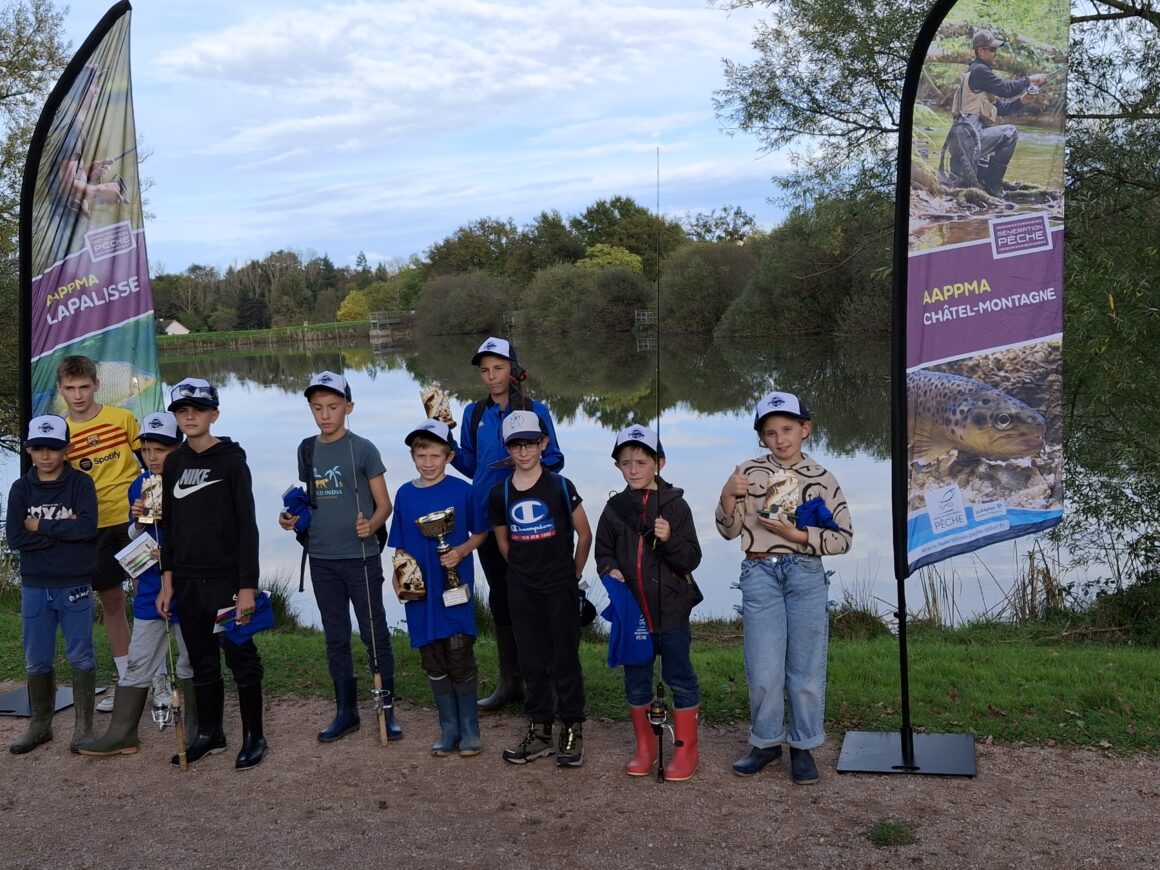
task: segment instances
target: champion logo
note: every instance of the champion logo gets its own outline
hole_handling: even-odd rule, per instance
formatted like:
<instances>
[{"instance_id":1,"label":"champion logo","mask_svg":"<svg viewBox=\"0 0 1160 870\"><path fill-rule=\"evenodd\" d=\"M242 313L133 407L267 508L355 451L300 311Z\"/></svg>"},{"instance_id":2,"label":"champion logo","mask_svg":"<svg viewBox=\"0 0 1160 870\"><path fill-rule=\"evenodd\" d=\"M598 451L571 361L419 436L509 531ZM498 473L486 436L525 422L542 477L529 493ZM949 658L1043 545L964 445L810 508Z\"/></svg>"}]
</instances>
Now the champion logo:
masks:
<instances>
[{"instance_id":1,"label":"champion logo","mask_svg":"<svg viewBox=\"0 0 1160 870\"><path fill-rule=\"evenodd\" d=\"M511 515L518 525L526 525L538 523L546 519L549 513L546 503L538 499L526 499L515 503L511 507Z\"/></svg>"},{"instance_id":2,"label":"champion logo","mask_svg":"<svg viewBox=\"0 0 1160 870\"><path fill-rule=\"evenodd\" d=\"M174 497L180 499L221 481L207 479L212 470L209 469L186 469L175 484L174 491Z\"/></svg>"}]
</instances>

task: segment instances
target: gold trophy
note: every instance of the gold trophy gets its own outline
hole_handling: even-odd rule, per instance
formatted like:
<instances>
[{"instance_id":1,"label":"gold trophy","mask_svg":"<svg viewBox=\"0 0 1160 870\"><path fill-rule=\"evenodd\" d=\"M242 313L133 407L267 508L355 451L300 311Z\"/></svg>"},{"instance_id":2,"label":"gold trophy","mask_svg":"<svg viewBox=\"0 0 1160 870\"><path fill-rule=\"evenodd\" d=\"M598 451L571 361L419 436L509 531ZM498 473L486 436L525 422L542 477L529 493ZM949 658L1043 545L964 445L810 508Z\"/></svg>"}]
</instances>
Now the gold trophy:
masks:
<instances>
[{"instance_id":1,"label":"gold trophy","mask_svg":"<svg viewBox=\"0 0 1160 870\"><path fill-rule=\"evenodd\" d=\"M142 514L135 520L142 525L153 524L160 521L162 510L162 478L158 475L152 475L142 481L141 496L143 504Z\"/></svg>"},{"instance_id":2,"label":"gold trophy","mask_svg":"<svg viewBox=\"0 0 1160 870\"><path fill-rule=\"evenodd\" d=\"M401 550L396 550L392 563L393 571L400 589L398 596L401 602L422 600L426 594L426 588L421 569L416 560L409 554Z\"/></svg>"},{"instance_id":3,"label":"gold trophy","mask_svg":"<svg viewBox=\"0 0 1160 870\"><path fill-rule=\"evenodd\" d=\"M455 512L454 508L448 508L422 516L415 521L423 535L437 540L437 551L441 556L452 548L444 538L454 529ZM466 603L470 600L470 589L463 584L454 568L445 568L445 579L443 597L444 605L450 607Z\"/></svg>"}]
</instances>

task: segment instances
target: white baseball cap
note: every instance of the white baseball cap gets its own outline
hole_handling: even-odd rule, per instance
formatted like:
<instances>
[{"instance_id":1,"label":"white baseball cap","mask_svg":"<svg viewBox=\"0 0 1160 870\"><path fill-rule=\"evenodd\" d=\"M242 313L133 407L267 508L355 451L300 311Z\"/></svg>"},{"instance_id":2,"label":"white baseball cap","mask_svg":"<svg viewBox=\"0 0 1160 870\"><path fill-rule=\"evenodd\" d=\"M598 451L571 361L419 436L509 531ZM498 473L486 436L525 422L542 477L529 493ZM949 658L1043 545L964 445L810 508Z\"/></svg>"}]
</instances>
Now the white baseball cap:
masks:
<instances>
[{"instance_id":1,"label":"white baseball cap","mask_svg":"<svg viewBox=\"0 0 1160 870\"><path fill-rule=\"evenodd\" d=\"M626 444L636 444L646 448L658 458L665 458L665 453L658 436L654 431L646 427L634 424L618 433L611 457L615 459L620 448Z\"/></svg>"},{"instance_id":2,"label":"white baseball cap","mask_svg":"<svg viewBox=\"0 0 1160 870\"><path fill-rule=\"evenodd\" d=\"M531 411L517 410L511 412L504 420L502 426L503 443L506 445L513 441L537 441L546 434L539 416Z\"/></svg>"},{"instance_id":3,"label":"white baseball cap","mask_svg":"<svg viewBox=\"0 0 1160 870\"><path fill-rule=\"evenodd\" d=\"M324 389L335 393L345 398L348 402L353 401L350 386L344 376L330 371L323 371L312 375L309 385L303 393L309 399L312 392L318 389Z\"/></svg>"},{"instance_id":4,"label":"white baseball cap","mask_svg":"<svg viewBox=\"0 0 1160 870\"><path fill-rule=\"evenodd\" d=\"M760 400L755 410L754 429L760 431L763 419L772 414L783 414L797 419L802 422L812 420L811 414L805 406L796 395L786 392L775 391L769 393Z\"/></svg>"},{"instance_id":5,"label":"white baseball cap","mask_svg":"<svg viewBox=\"0 0 1160 870\"><path fill-rule=\"evenodd\" d=\"M435 419L426 419L409 433L405 438L405 443L409 448L416 438L420 436L437 440L449 445L451 444L450 430L446 423Z\"/></svg>"},{"instance_id":6,"label":"white baseball cap","mask_svg":"<svg viewBox=\"0 0 1160 870\"><path fill-rule=\"evenodd\" d=\"M69 445L70 441L68 425L64 418L56 415L42 415L34 418L29 422L28 437L24 443L24 447L47 447L58 450L66 449Z\"/></svg>"}]
</instances>

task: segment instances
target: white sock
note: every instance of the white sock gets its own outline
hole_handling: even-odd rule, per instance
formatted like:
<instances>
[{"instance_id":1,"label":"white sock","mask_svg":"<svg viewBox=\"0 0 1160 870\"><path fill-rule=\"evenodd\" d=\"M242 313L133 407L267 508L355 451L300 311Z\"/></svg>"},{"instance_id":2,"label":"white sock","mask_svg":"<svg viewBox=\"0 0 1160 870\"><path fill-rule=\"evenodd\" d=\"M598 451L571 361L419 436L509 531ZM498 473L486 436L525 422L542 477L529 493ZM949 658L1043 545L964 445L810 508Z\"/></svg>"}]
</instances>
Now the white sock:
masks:
<instances>
[{"instance_id":1,"label":"white sock","mask_svg":"<svg viewBox=\"0 0 1160 870\"><path fill-rule=\"evenodd\" d=\"M123 679L127 670L128 656L114 656L114 661L118 676L119 679Z\"/></svg>"}]
</instances>

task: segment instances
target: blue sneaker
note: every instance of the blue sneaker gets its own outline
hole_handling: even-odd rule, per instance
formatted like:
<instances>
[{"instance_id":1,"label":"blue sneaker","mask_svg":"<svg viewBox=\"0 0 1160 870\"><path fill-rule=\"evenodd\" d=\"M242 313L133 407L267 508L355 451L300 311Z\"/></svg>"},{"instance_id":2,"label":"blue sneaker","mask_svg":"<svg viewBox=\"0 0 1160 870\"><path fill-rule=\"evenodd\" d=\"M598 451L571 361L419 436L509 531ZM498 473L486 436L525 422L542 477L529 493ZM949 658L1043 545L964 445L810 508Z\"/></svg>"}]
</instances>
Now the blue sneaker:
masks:
<instances>
[{"instance_id":1,"label":"blue sneaker","mask_svg":"<svg viewBox=\"0 0 1160 870\"><path fill-rule=\"evenodd\" d=\"M817 768L810 751L791 747L790 752L792 781L797 785L806 785L818 782L819 776Z\"/></svg>"},{"instance_id":2,"label":"blue sneaker","mask_svg":"<svg viewBox=\"0 0 1160 870\"><path fill-rule=\"evenodd\" d=\"M782 749L780 745L767 748L752 747L747 755L733 764L732 769L735 774L742 776L751 776L760 772L770 764L780 759L782 755Z\"/></svg>"}]
</instances>

